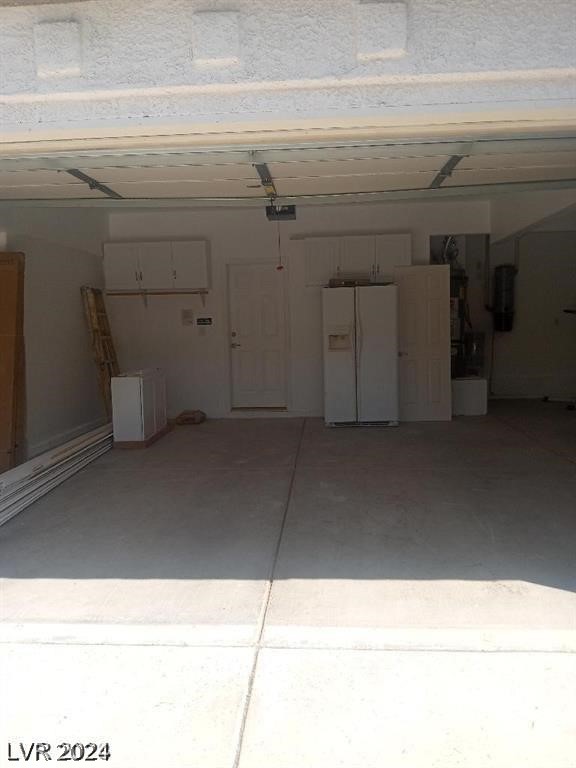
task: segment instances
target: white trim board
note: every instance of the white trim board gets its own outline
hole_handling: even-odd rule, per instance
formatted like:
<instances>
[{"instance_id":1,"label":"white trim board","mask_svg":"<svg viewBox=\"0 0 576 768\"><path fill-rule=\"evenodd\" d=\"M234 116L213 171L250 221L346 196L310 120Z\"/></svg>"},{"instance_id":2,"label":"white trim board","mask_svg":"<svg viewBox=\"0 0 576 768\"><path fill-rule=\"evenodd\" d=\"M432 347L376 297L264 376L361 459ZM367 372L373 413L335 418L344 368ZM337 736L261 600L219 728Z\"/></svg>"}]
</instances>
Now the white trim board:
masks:
<instances>
[{"instance_id":1,"label":"white trim board","mask_svg":"<svg viewBox=\"0 0 576 768\"><path fill-rule=\"evenodd\" d=\"M60 433L47 439L36 442L27 446L27 455L29 460L41 458L42 454L61 448L67 443L105 426L107 418L103 417L83 424L74 428ZM0 477L0 489L2 479Z\"/></svg>"},{"instance_id":2,"label":"white trim board","mask_svg":"<svg viewBox=\"0 0 576 768\"><path fill-rule=\"evenodd\" d=\"M5 523L28 506L101 455L112 448L112 426L108 424L49 451L11 470L0 475L0 525Z\"/></svg>"}]
</instances>

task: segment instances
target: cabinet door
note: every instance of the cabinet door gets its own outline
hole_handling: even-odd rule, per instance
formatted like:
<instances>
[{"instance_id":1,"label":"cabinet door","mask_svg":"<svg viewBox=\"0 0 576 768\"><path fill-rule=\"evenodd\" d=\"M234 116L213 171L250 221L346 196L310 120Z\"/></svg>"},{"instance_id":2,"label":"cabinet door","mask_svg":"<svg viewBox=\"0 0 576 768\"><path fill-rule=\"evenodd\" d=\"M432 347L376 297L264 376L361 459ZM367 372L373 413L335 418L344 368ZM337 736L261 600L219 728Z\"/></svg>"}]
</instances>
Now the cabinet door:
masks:
<instances>
[{"instance_id":1,"label":"cabinet door","mask_svg":"<svg viewBox=\"0 0 576 768\"><path fill-rule=\"evenodd\" d=\"M209 288L208 250L206 241L190 241L186 242L172 242L172 262L174 273L174 287L178 290L193 290Z\"/></svg>"},{"instance_id":2,"label":"cabinet door","mask_svg":"<svg viewBox=\"0 0 576 768\"><path fill-rule=\"evenodd\" d=\"M138 250L135 245L126 243L106 243L104 246L104 267L106 290L140 290L138 258Z\"/></svg>"},{"instance_id":3,"label":"cabinet door","mask_svg":"<svg viewBox=\"0 0 576 768\"><path fill-rule=\"evenodd\" d=\"M306 287L323 287L327 285L330 279L336 276L336 272L339 265L340 242L338 238L321 237L309 239L305 241L304 249L305 265L305 283Z\"/></svg>"},{"instance_id":4,"label":"cabinet door","mask_svg":"<svg viewBox=\"0 0 576 768\"><path fill-rule=\"evenodd\" d=\"M160 242L156 243L142 243L138 245L139 266L142 278L141 279L142 288L146 290L170 290L174 288L174 279L171 254L171 246L170 242Z\"/></svg>"},{"instance_id":5,"label":"cabinet door","mask_svg":"<svg viewBox=\"0 0 576 768\"><path fill-rule=\"evenodd\" d=\"M166 390L165 379L163 375L158 375L155 380L155 394L154 398L155 404L155 431L157 432L165 428L167 424L166 401Z\"/></svg>"},{"instance_id":6,"label":"cabinet door","mask_svg":"<svg viewBox=\"0 0 576 768\"><path fill-rule=\"evenodd\" d=\"M344 273L359 273L368 277L375 262L375 248L373 236L366 235L364 236L344 236L341 241L340 270Z\"/></svg>"},{"instance_id":7,"label":"cabinet door","mask_svg":"<svg viewBox=\"0 0 576 768\"><path fill-rule=\"evenodd\" d=\"M378 273L381 279L394 280L394 268L398 266L410 266L412 262L411 259L411 234L387 234L375 236L375 258L378 269Z\"/></svg>"},{"instance_id":8,"label":"cabinet door","mask_svg":"<svg viewBox=\"0 0 576 768\"><path fill-rule=\"evenodd\" d=\"M143 439L146 440L153 436L156 431L156 399L155 381L153 377L145 376L140 379L141 393L142 422L143 432Z\"/></svg>"}]
</instances>

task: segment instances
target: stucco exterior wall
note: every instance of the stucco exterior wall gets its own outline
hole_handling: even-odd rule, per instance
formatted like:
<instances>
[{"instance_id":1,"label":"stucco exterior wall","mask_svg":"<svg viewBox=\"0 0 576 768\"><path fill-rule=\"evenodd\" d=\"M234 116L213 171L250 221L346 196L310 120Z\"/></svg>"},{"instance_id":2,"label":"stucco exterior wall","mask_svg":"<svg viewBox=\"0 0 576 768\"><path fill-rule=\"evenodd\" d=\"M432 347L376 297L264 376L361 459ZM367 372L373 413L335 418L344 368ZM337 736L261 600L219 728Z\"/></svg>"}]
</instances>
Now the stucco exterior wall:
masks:
<instances>
[{"instance_id":1,"label":"stucco exterior wall","mask_svg":"<svg viewBox=\"0 0 576 768\"><path fill-rule=\"evenodd\" d=\"M390 2L355 0L225 0L103 0L15 5L0 4L0 125L4 140L21 140L34 131L36 137L187 132L212 133L283 128L440 125L498 121L512 121L557 126L576 123L576 4L571 0L409 0Z\"/></svg>"}]
</instances>

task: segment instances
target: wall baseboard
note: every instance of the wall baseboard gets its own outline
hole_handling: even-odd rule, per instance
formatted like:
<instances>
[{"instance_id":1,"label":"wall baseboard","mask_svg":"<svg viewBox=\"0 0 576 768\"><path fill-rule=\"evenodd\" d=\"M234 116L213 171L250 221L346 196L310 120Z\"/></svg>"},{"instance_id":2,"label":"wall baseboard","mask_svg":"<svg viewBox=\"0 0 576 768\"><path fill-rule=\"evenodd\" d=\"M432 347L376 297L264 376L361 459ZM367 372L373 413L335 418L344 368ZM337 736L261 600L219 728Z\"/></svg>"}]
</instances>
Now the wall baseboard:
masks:
<instances>
[{"instance_id":1,"label":"wall baseboard","mask_svg":"<svg viewBox=\"0 0 576 768\"><path fill-rule=\"evenodd\" d=\"M263 418L272 419L301 418L323 418L323 412L311 411L280 410L270 409L250 409L233 409L222 416L218 417L208 417L211 418L241 419L259 419Z\"/></svg>"}]
</instances>

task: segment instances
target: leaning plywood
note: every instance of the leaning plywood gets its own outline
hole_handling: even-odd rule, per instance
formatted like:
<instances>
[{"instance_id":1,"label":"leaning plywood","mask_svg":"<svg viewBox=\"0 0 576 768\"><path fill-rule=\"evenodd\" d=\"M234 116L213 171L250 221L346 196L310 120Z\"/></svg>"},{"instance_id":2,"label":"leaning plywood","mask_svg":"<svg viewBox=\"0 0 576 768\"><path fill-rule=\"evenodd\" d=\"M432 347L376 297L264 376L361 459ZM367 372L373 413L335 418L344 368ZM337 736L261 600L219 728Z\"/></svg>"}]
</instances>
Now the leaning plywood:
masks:
<instances>
[{"instance_id":1,"label":"leaning plywood","mask_svg":"<svg viewBox=\"0 0 576 768\"><path fill-rule=\"evenodd\" d=\"M10 469L17 463L22 440L23 424L24 384L24 347L23 324L24 267L24 255L19 253L0 253L0 472Z\"/></svg>"}]
</instances>

